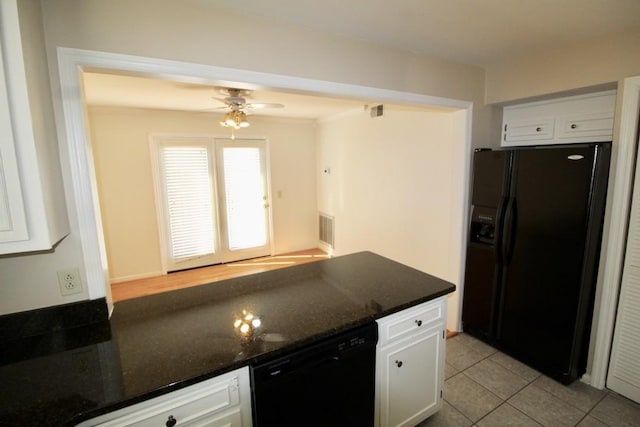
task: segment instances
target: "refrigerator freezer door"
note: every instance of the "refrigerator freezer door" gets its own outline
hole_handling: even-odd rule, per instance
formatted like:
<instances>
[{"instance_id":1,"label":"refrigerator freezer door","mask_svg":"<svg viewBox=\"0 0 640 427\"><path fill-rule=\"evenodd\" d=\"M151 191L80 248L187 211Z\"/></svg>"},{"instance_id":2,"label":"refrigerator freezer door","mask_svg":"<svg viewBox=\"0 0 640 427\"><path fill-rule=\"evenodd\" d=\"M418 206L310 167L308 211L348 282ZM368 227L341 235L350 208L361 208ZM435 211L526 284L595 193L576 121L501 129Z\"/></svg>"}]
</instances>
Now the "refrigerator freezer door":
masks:
<instances>
[{"instance_id":1,"label":"refrigerator freezer door","mask_svg":"<svg viewBox=\"0 0 640 427\"><path fill-rule=\"evenodd\" d=\"M576 346L581 346L586 314L590 309L597 262L585 263L587 253L599 250L602 212L596 222L592 219L594 207L594 192L597 180L604 180L593 176L596 148L587 146L563 148L518 150L514 160L514 172L511 185L514 198L512 243L503 270L503 284L499 297L497 336L503 350L563 381L570 381L571 371L575 373L578 353ZM598 194L601 201L600 211L604 206L604 194Z\"/></svg>"},{"instance_id":2,"label":"refrigerator freezer door","mask_svg":"<svg viewBox=\"0 0 640 427\"><path fill-rule=\"evenodd\" d=\"M503 196L508 193L508 185L507 176L509 172L510 160L510 152L504 151L481 150L474 153L473 164L473 180L472 205L497 208L500 203Z\"/></svg>"},{"instance_id":3,"label":"refrigerator freezer door","mask_svg":"<svg viewBox=\"0 0 640 427\"><path fill-rule=\"evenodd\" d=\"M469 241L467 247L465 282L464 286L462 322L465 331L490 341L493 337L495 304L495 290L498 285L497 278L501 263L501 224L508 186L507 178L509 173L511 155L504 151L487 151L475 152L473 168L474 182L472 197L472 208Z\"/></svg>"}]
</instances>

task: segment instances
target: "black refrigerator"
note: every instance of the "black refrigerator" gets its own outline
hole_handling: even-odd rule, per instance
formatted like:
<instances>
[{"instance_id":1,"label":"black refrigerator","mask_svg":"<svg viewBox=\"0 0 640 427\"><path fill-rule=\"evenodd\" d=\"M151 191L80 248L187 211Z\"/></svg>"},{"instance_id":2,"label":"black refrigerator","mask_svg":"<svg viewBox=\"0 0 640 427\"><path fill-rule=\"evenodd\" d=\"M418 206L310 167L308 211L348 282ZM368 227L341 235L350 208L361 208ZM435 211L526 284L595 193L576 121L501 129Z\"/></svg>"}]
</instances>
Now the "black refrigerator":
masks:
<instances>
[{"instance_id":1,"label":"black refrigerator","mask_svg":"<svg viewBox=\"0 0 640 427\"><path fill-rule=\"evenodd\" d=\"M604 143L517 147L506 149L479 149L474 152L472 200L469 237L467 248L462 317L463 330L566 385L580 377L585 371L598 266L610 159L610 143Z\"/></svg>"}]
</instances>

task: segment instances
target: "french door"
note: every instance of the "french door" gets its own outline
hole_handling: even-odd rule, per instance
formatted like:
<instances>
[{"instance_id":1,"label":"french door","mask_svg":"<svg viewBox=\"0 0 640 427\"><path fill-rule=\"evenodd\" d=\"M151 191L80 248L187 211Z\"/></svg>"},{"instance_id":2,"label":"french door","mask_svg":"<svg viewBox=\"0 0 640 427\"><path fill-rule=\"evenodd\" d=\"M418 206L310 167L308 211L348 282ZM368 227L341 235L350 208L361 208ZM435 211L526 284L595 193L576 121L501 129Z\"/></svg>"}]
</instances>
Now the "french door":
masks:
<instances>
[{"instance_id":1,"label":"french door","mask_svg":"<svg viewBox=\"0 0 640 427\"><path fill-rule=\"evenodd\" d=\"M270 234L267 169L266 164L266 142L261 140L189 137L159 137L153 139L157 155L156 183L162 242L164 264L167 272L270 255Z\"/></svg>"}]
</instances>

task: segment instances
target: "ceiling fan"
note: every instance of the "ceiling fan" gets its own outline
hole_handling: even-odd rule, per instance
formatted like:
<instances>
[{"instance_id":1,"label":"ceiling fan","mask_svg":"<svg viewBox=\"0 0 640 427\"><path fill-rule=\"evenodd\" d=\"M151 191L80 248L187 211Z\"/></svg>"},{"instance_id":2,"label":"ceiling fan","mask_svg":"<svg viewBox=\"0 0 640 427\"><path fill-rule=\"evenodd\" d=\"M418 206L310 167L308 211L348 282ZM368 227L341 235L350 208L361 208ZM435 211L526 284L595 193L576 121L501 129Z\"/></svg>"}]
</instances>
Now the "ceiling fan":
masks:
<instances>
[{"instance_id":1,"label":"ceiling fan","mask_svg":"<svg viewBox=\"0 0 640 427\"><path fill-rule=\"evenodd\" d=\"M227 95L223 98L212 98L226 104L215 109L227 109L229 110L223 117L220 122L221 126L237 129L248 127L249 123L247 119L247 111L268 108L283 108L284 104L274 103L248 103L246 97L250 96L251 91L246 89L226 88L219 88L218 91L223 95Z\"/></svg>"}]
</instances>

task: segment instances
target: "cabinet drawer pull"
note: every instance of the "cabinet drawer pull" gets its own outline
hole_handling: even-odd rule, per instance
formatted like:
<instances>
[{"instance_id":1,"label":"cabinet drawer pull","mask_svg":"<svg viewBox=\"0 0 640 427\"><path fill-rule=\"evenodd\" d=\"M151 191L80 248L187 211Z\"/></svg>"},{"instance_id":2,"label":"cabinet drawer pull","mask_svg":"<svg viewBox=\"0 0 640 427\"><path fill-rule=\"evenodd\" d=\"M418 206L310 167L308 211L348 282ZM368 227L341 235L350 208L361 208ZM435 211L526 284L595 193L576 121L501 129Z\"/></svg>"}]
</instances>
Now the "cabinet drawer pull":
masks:
<instances>
[{"instance_id":1,"label":"cabinet drawer pull","mask_svg":"<svg viewBox=\"0 0 640 427\"><path fill-rule=\"evenodd\" d=\"M403 363L404 362L400 361L396 360L395 362L398 368L402 367Z\"/></svg>"},{"instance_id":2,"label":"cabinet drawer pull","mask_svg":"<svg viewBox=\"0 0 640 427\"><path fill-rule=\"evenodd\" d=\"M541 127L537 127L536 130L536 132L541 132L542 130L542 128Z\"/></svg>"},{"instance_id":3,"label":"cabinet drawer pull","mask_svg":"<svg viewBox=\"0 0 640 427\"><path fill-rule=\"evenodd\" d=\"M174 427L177 423L176 419L171 415L168 418L168 419L165 424L166 426L167 427Z\"/></svg>"},{"instance_id":4,"label":"cabinet drawer pull","mask_svg":"<svg viewBox=\"0 0 640 427\"><path fill-rule=\"evenodd\" d=\"M572 128L570 129L576 129L577 127L577 125L576 124L572 124L570 127Z\"/></svg>"},{"instance_id":5,"label":"cabinet drawer pull","mask_svg":"<svg viewBox=\"0 0 640 427\"><path fill-rule=\"evenodd\" d=\"M421 326L423 322L421 321L423 320L415 320L415 322L419 328Z\"/></svg>"}]
</instances>

